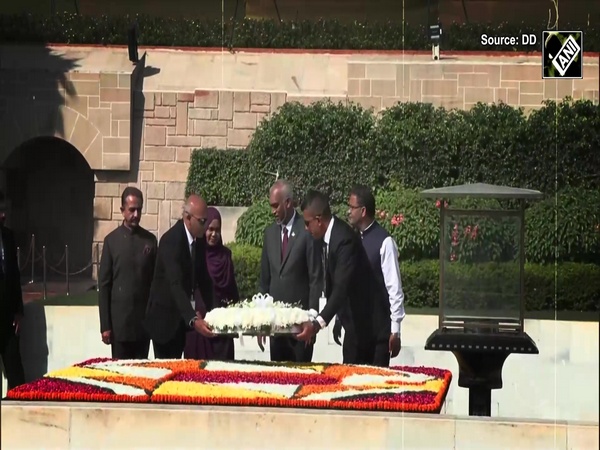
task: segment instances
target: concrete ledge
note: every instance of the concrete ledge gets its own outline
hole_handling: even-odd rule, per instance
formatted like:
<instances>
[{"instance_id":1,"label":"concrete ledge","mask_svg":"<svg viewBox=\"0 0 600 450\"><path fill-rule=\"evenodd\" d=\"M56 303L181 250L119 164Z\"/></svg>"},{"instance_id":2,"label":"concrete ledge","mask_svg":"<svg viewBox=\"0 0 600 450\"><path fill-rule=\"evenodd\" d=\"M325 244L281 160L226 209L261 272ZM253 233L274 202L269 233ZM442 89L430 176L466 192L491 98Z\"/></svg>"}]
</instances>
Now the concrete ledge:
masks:
<instances>
[{"instance_id":1,"label":"concrete ledge","mask_svg":"<svg viewBox=\"0 0 600 450\"><path fill-rule=\"evenodd\" d=\"M516 420L411 414L401 414L228 407L204 407L160 405L133 405L32 402L26 403L4 401L2 405L2 448L27 449L51 448L56 449L134 449L138 448L271 449L398 449L482 450L489 449L591 450L599 447L598 423L586 423Z\"/></svg>"}]
</instances>

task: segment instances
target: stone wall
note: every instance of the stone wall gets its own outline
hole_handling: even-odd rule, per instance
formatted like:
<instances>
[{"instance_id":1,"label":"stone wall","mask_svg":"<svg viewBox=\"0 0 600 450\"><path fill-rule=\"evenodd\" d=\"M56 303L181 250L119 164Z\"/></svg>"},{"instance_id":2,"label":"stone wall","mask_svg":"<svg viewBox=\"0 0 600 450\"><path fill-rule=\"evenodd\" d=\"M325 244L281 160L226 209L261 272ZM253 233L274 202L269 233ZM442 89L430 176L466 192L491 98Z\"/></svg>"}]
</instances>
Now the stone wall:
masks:
<instances>
[{"instance_id":1,"label":"stone wall","mask_svg":"<svg viewBox=\"0 0 600 450\"><path fill-rule=\"evenodd\" d=\"M400 63L348 63L348 96L366 106L371 106L376 109L387 108L400 101L423 102L450 108L468 109L478 102L488 103L503 102L513 106L521 106L527 111L541 107L544 99L562 99L566 96L571 96L575 99L599 100L598 66L585 66L584 78L575 80L541 80L541 65L503 64L491 64L487 62L467 63L467 61L459 63L404 64Z\"/></svg>"},{"instance_id":2,"label":"stone wall","mask_svg":"<svg viewBox=\"0 0 600 450\"><path fill-rule=\"evenodd\" d=\"M143 102L137 103L134 115L142 116L142 137L143 147L140 152L139 170L135 181L123 182L124 174L116 172L105 174L96 184L94 216L96 223L94 241L101 242L106 234L120 222L120 194L127 185L136 185L143 191L145 199L145 209L141 225L160 236L181 216L186 182L192 150L196 148L246 148L258 123L282 105L287 97L283 93L212 91L198 90L194 92L177 93L143 92Z\"/></svg>"},{"instance_id":3,"label":"stone wall","mask_svg":"<svg viewBox=\"0 0 600 450\"><path fill-rule=\"evenodd\" d=\"M90 73L73 72L61 73L46 73L3 70L0 74L0 137L0 160L4 160L16 147L29 140L41 136L54 136L66 140L79 150L92 170L129 170L131 149L130 135L131 123L131 71L127 73L102 72Z\"/></svg>"}]
</instances>

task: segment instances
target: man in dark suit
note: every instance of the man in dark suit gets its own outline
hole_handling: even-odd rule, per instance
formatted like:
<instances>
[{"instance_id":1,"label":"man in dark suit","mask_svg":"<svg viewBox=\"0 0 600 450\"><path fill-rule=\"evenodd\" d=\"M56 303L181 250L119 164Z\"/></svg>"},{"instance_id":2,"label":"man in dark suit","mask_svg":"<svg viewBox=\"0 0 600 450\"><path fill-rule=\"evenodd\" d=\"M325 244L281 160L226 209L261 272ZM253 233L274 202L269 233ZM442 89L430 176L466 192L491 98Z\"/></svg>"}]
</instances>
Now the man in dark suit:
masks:
<instances>
[{"instance_id":1,"label":"man in dark suit","mask_svg":"<svg viewBox=\"0 0 600 450\"><path fill-rule=\"evenodd\" d=\"M373 313L374 303L371 290L372 278L369 261L362 245L360 237L346 222L332 215L327 195L317 191L309 191L302 204L303 218L307 229L315 240L315 244L322 255L324 279L323 283L326 300L326 304L312 321L303 324L303 330L296 338L302 341L309 341L337 315L345 331L342 349L344 364L372 364L375 347L375 331L373 327Z\"/></svg>"},{"instance_id":2,"label":"man in dark suit","mask_svg":"<svg viewBox=\"0 0 600 450\"><path fill-rule=\"evenodd\" d=\"M106 236L104 241L98 276L99 290L99 310L102 342L111 346L113 359L148 359L150 340L143 326L143 320L147 306L157 253L157 239L153 234L140 226L143 204L143 193L135 187L127 187L123 192L121 210L124 219L121 225Z\"/></svg>"},{"instance_id":3,"label":"man in dark suit","mask_svg":"<svg viewBox=\"0 0 600 450\"><path fill-rule=\"evenodd\" d=\"M293 188L290 183L284 180L278 180L270 189L269 202L276 222L267 227L264 234L261 264L260 284L262 293L269 293L275 300L290 303L299 303L304 310L318 309L319 287L319 259L315 260L314 246L311 237L305 229L303 221L294 208ZM310 362L313 354L313 341L306 345L292 337L279 336L270 338L270 356L272 361Z\"/></svg>"},{"instance_id":4,"label":"man in dark suit","mask_svg":"<svg viewBox=\"0 0 600 450\"><path fill-rule=\"evenodd\" d=\"M23 305L20 275L17 253L16 244L12 231L4 225L6 218L6 203L4 193L0 191L0 353L9 390L25 382L25 378L20 351L19 332L20 323L23 316Z\"/></svg>"},{"instance_id":5,"label":"man in dark suit","mask_svg":"<svg viewBox=\"0 0 600 450\"><path fill-rule=\"evenodd\" d=\"M203 301L209 311L213 305L213 295L212 282L207 269L205 259L205 249L201 238L204 233L207 216L207 204L199 195L191 194L184 205L183 217L162 236L159 243L157 261L150 291L150 297L146 314L145 324L153 343L155 357L161 359L170 359L181 358L185 346L186 332L193 329L207 337L214 337L207 324L196 312L196 302Z\"/></svg>"}]
</instances>

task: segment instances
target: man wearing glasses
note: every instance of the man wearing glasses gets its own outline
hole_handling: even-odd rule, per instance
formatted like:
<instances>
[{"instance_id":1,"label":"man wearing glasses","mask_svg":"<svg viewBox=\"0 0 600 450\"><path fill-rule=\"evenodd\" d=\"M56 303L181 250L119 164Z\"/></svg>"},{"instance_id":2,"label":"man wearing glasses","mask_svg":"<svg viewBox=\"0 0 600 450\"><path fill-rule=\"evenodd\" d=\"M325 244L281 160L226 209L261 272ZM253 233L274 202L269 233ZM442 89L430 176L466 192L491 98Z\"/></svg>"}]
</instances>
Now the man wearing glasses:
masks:
<instances>
[{"instance_id":1,"label":"man wearing glasses","mask_svg":"<svg viewBox=\"0 0 600 450\"><path fill-rule=\"evenodd\" d=\"M354 187L350 193L348 204L348 215L349 223L360 232L362 242L369 259L374 279L372 290L377 304L385 306L374 309L373 322L376 333L376 345L374 357L372 364L376 366L389 366L390 360L399 354L401 347L400 333L401 323L405 316L403 291L399 266L399 259L397 246L392 237L375 219L375 199L369 188L365 186L359 185Z\"/></svg>"},{"instance_id":2,"label":"man wearing glasses","mask_svg":"<svg viewBox=\"0 0 600 450\"><path fill-rule=\"evenodd\" d=\"M178 220L160 239L156 264L145 321L146 327L153 342L154 354L157 359L181 359L185 345L186 332L193 329L209 339L214 336L204 320L202 313L212 308L213 298L212 282L207 269L205 259L205 248L202 238L207 218L207 204L200 196L193 194L187 198L184 206L182 219Z\"/></svg>"}]
</instances>

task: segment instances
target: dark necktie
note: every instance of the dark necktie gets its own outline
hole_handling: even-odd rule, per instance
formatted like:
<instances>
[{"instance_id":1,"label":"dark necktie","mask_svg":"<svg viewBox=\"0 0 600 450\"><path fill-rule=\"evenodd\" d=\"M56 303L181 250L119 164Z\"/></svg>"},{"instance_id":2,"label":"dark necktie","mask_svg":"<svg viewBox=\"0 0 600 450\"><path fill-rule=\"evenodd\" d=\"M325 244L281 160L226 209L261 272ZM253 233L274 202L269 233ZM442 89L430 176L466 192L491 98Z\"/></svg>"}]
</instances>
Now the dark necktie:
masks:
<instances>
[{"instance_id":1,"label":"dark necktie","mask_svg":"<svg viewBox=\"0 0 600 450\"><path fill-rule=\"evenodd\" d=\"M281 249L281 260L282 262L285 257L289 238L288 237L288 228L284 226L283 231L283 237Z\"/></svg>"}]
</instances>

